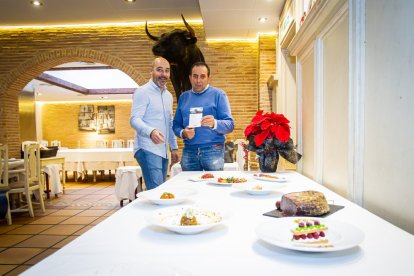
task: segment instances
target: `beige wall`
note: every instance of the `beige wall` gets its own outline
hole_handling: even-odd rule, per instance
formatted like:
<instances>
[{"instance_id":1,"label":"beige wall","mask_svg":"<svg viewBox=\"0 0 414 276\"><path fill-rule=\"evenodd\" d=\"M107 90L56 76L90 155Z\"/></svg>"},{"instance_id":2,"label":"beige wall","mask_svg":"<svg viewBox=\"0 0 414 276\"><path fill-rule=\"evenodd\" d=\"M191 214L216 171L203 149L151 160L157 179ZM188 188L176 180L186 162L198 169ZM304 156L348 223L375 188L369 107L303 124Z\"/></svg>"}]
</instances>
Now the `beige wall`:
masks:
<instances>
[{"instance_id":1,"label":"beige wall","mask_svg":"<svg viewBox=\"0 0 414 276\"><path fill-rule=\"evenodd\" d=\"M315 134L315 124L314 95L314 58L313 49L302 61L302 97L302 108L301 110L302 114L301 118L302 122L302 152L303 156L302 163L302 173L308 177L313 179L315 175L315 166L314 162L315 154L315 146L314 142Z\"/></svg>"},{"instance_id":2,"label":"beige wall","mask_svg":"<svg viewBox=\"0 0 414 276\"><path fill-rule=\"evenodd\" d=\"M17 97L25 85L37 75L50 68L66 62L79 61L89 61L107 64L123 71L141 85L149 79L149 68L153 56L151 50L153 42L148 39L145 33L144 25L117 26L59 27L36 29L37 28L4 29L0 30L0 142L8 143L11 155L17 155L20 144L20 139ZM211 84L227 91L235 120L235 131L227 138L231 140L243 137L243 130L257 111L261 99L259 92L265 84L258 81L262 73L266 79L275 67L273 61L266 58L259 60L259 53L267 52L261 56L271 56L274 46L275 36L266 37L259 47L259 41L206 41L204 37L203 26L199 24L192 24L199 39L198 44L212 70L212 79ZM184 28L184 24L176 23L150 25L151 33L155 35L177 28ZM44 138L50 139L53 135L49 129L47 133L43 133ZM80 138L85 139L84 134L80 134ZM266 97L261 101L269 101Z\"/></svg>"},{"instance_id":3,"label":"beige wall","mask_svg":"<svg viewBox=\"0 0 414 276\"><path fill-rule=\"evenodd\" d=\"M402 1L366 0L366 59L365 130L364 205L367 209L375 213L414 234L414 217L411 213L411 208L414 201L414 130L413 126L414 108L413 78L414 74L414 37L410 28L414 23L412 12L414 8L414 1Z\"/></svg>"},{"instance_id":4,"label":"beige wall","mask_svg":"<svg viewBox=\"0 0 414 276\"><path fill-rule=\"evenodd\" d=\"M81 148L92 148L96 147L96 140L108 140L123 139L121 140L133 139L134 135L134 131L129 124L129 119L131 108L131 101L127 102L121 102L117 101L109 102L87 102L88 105L94 105L94 109L97 110L97 106L108 105L115 105L115 134L99 134L95 131L82 131L78 129L78 120L79 106L83 103L69 103L49 104L45 103L41 105L42 113L42 125L43 139L48 141L57 140L61 141L61 147L77 148L79 142Z\"/></svg>"},{"instance_id":5,"label":"beige wall","mask_svg":"<svg viewBox=\"0 0 414 276\"><path fill-rule=\"evenodd\" d=\"M348 104L348 65L349 61L348 46L348 17L344 16L339 23L327 33L323 40L323 135L323 152L322 183L329 188L339 194L345 197L348 195L348 145L349 141Z\"/></svg>"}]
</instances>

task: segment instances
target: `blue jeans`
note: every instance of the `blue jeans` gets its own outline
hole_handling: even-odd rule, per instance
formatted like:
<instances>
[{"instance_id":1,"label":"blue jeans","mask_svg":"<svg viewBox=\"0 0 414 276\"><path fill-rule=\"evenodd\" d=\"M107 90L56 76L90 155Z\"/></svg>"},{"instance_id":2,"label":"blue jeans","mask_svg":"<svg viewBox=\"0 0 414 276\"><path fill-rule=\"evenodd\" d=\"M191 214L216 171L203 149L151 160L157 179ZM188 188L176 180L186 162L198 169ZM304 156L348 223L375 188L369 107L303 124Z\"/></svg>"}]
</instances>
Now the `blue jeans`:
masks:
<instances>
[{"instance_id":1,"label":"blue jeans","mask_svg":"<svg viewBox=\"0 0 414 276\"><path fill-rule=\"evenodd\" d=\"M140 166L142 171L145 184L147 190L153 189L165 182L166 180L168 165L168 159L162 157L145 150L141 149L136 152L135 157Z\"/></svg>"},{"instance_id":2,"label":"blue jeans","mask_svg":"<svg viewBox=\"0 0 414 276\"><path fill-rule=\"evenodd\" d=\"M224 166L224 148L223 144L217 144L211 146L195 148L184 147L182 154L181 162L181 166L183 171L222 171Z\"/></svg>"}]
</instances>

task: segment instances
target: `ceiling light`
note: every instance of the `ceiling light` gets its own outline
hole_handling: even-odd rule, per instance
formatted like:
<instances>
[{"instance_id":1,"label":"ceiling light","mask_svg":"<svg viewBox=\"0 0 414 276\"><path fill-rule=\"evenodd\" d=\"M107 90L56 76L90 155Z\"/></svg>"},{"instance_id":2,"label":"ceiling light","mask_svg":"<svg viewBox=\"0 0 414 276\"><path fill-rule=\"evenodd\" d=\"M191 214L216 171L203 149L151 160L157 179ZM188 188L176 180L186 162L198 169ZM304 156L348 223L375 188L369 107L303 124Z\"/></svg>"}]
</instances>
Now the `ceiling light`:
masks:
<instances>
[{"instance_id":1,"label":"ceiling light","mask_svg":"<svg viewBox=\"0 0 414 276\"><path fill-rule=\"evenodd\" d=\"M135 0L125 0L123 1L130 2L131 3L137 1Z\"/></svg>"},{"instance_id":2,"label":"ceiling light","mask_svg":"<svg viewBox=\"0 0 414 276\"><path fill-rule=\"evenodd\" d=\"M259 17L258 20L259 22L264 23L269 19L265 17Z\"/></svg>"},{"instance_id":3,"label":"ceiling light","mask_svg":"<svg viewBox=\"0 0 414 276\"><path fill-rule=\"evenodd\" d=\"M30 2L33 6L42 6L43 4L43 2L38 0L35 0Z\"/></svg>"}]
</instances>

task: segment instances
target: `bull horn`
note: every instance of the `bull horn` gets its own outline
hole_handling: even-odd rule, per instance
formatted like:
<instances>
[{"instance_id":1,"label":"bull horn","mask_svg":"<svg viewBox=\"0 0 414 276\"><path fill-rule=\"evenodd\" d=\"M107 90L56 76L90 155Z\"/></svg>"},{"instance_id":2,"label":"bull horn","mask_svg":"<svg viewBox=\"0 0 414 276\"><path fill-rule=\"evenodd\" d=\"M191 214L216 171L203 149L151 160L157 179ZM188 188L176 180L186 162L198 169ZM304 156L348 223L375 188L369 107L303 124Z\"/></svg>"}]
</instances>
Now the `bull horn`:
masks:
<instances>
[{"instance_id":1,"label":"bull horn","mask_svg":"<svg viewBox=\"0 0 414 276\"><path fill-rule=\"evenodd\" d=\"M159 37L154 36L149 33L147 25L147 20L146 22L145 29L147 36L151 39L155 41L158 41L159 39Z\"/></svg>"},{"instance_id":2,"label":"bull horn","mask_svg":"<svg viewBox=\"0 0 414 276\"><path fill-rule=\"evenodd\" d=\"M195 36L195 32L194 30L186 21L183 15L181 13L181 16L185 25L189 32L191 37L197 37Z\"/></svg>"}]
</instances>

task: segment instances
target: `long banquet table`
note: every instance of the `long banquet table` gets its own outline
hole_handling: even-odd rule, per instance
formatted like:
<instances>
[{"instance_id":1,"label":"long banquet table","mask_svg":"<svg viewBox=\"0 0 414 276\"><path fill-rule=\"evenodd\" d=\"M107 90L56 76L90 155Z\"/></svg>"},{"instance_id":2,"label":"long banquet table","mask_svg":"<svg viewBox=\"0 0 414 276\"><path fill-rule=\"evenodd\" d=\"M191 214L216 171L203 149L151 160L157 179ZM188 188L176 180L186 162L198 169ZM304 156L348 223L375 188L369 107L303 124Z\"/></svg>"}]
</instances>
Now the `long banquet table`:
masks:
<instances>
[{"instance_id":1,"label":"long banquet table","mask_svg":"<svg viewBox=\"0 0 414 276\"><path fill-rule=\"evenodd\" d=\"M187 179L200 172L183 172L164 183L162 187L191 187L199 192L181 205L190 205L194 204L211 206L217 209L229 211L231 215L223 224L202 233L194 235L180 235L149 224L145 218L153 211L169 208L152 204L140 197L61 249L23 273L25 275L115 275L122 271L127 272L136 271L136 275L333 275L404 275L412 270L412 253L414 249L414 236L404 231L309 179L295 172L283 173L288 180L279 193L261 196L251 196L232 187L221 187L201 182L192 182ZM303 252L280 248L258 239L255 232L256 227L262 222L278 220L277 218L267 217L262 214L273 209L276 201L283 193L310 189L323 192L328 200L346 207L326 218L355 225L364 232L365 238L360 245L343 251L317 253ZM237 177L248 176L248 172L233 172ZM228 174L232 172L222 172Z\"/></svg>"}]
</instances>

